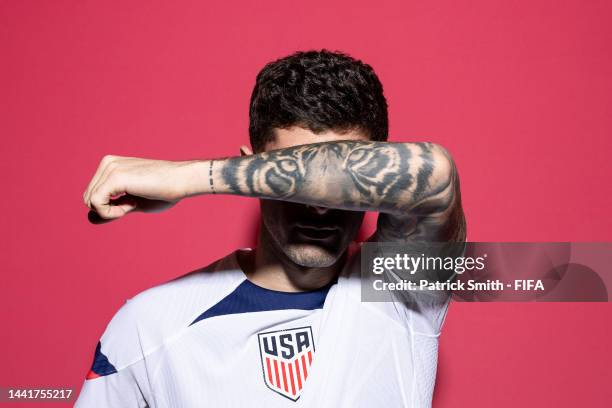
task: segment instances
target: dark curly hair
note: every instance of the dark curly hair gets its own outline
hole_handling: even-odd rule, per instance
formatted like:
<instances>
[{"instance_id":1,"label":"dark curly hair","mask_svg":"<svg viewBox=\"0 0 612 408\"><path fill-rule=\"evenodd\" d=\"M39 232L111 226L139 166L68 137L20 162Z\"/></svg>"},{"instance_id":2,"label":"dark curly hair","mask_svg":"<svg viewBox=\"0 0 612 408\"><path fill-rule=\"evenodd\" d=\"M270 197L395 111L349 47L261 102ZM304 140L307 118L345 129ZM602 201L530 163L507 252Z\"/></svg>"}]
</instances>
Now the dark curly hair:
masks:
<instances>
[{"instance_id":1,"label":"dark curly hair","mask_svg":"<svg viewBox=\"0 0 612 408\"><path fill-rule=\"evenodd\" d=\"M350 130L359 130L365 133L372 141L386 141L388 136L388 122L387 103L383 93L383 87L372 67L341 52L334 52L323 49L319 51L301 51L269 63L257 74L256 83L251 96L249 114L249 133L251 145L254 151L262 151L266 143L275 139L274 128L287 128L293 126L300 126L308 129L315 133L320 133L327 130L342 132Z\"/></svg>"}]
</instances>

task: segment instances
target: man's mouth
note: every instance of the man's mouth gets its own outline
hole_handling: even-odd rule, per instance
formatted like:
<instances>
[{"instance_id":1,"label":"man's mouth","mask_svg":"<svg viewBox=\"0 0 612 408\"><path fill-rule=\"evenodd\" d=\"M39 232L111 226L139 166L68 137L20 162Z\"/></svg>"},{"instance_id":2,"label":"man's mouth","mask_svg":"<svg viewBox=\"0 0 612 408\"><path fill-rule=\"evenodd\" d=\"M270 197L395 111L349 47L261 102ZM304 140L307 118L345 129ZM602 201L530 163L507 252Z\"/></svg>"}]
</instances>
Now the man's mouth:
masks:
<instances>
[{"instance_id":1,"label":"man's mouth","mask_svg":"<svg viewBox=\"0 0 612 408\"><path fill-rule=\"evenodd\" d=\"M335 226L317 226L298 223L294 227L294 231L300 236L305 239L312 240L317 240L326 241L335 238L339 232L339 228Z\"/></svg>"}]
</instances>

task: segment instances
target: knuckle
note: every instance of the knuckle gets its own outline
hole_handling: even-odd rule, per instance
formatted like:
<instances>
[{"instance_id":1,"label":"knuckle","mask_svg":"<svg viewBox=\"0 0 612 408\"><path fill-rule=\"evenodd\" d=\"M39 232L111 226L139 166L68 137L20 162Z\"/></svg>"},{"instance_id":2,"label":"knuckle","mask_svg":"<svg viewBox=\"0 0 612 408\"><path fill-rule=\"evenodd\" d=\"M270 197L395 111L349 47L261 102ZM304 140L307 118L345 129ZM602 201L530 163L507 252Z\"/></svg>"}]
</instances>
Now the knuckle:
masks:
<instances>
[{"instance_id":1,"label":"knuckle","mask_svg":"<svg viewBox=\"0 0 612 408\"><path fill-rule=\"evenodd\" d=\"M101 206L104 202L104 198L101 190L98 186L92 193L89 198L91 205L96 206Z\"/></svg>"},{"instance_id":2,"label":"knuckle","mask_svg":"<svg viewBox=\"0 0 612 408\"><path fill-rule=\"evenodd\" d=\"M98 199L97 195L93 194L92 193L91 199L90 197L89 203L94 209L99 210L99 209L101 206L100 200Z\"/></svg>"},{"instance_id":3,"label":"knuckle","mask_svg":"<svg viewBox=\"0 0 612 408\"><path fill-rule=\"evenodd\" d=\"M112 161L114 157L111 155L104 155L101 160L101 164L106 164Z\"/></svg>"},{"instance_id":4,"label":"knuckle","mask_svg":"<svg viewBox=\"0 0 612 408\"><path fill-rule=\"evenodd\" d=\"M121 181L123 178L122 174L120 170L116 168L109 169L109 170L105 180L101 183L101 186L103 186L108 189L112 189L122 182Z\"/></svg>"},{"instance_id":5,"label":"knuckle","mask_svg":"<svg viewBox=\"0 0 612 408\"><path fill-rule=\"evenodd\" d=\"M112 161L107 164L108 171L116 171L119 166L116 161Z\"/></svg>"}]
</instances>

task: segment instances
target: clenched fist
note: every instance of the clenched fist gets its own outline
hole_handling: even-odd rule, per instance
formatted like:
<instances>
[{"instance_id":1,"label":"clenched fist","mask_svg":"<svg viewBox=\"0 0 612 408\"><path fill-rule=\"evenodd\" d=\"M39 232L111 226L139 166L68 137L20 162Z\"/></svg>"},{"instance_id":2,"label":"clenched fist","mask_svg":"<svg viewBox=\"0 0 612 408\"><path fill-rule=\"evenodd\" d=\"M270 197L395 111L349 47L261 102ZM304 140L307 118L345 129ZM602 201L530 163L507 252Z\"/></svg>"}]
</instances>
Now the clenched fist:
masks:
<instances>
[{"instance_id":1,"label":"clenched fist","mask_svg":"<svg viewBox=\"0 0 612 408\"><path fill-rule=\"evenodd\" d=\"M90 209L89 219L94 223L108 221L119 218L132 211L157 212L171 207L181 199L189 195L196 176L195 170L191 165L196 161L169 161L107 155L101 161L83 196L84 202Z\"/></svg>"}]
</instances>

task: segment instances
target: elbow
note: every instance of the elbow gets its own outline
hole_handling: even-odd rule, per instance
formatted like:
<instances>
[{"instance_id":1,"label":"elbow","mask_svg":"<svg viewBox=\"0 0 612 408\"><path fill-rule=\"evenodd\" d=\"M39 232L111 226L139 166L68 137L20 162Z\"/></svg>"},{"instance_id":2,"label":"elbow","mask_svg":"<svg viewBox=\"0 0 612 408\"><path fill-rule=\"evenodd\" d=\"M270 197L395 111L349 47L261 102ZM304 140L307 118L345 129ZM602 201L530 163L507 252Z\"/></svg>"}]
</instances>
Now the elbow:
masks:
<instances>
[{"instance_id":1,"label":"elbow","mask_svg":"<svg viewBox=\"0 0 612 408\"><path fill-rule=\"evenodd\" d=\"M431 149L431 157L433 170L432 171L432 186L434 191L448 190L453 191L458 189L458 177L455 163L450 153L445 148L440 145L432 144Z\"/></svg>"},{"instance_id":2,"label":"elbow","mask_svg":"<svg viewBox=\"0 0 612 408\"><path fill-rule=\"evenodd\" d=\"M435 165L438 170L436 175L437 181L436 187L444 203L442 213L443 225L445 226L444 239L449 241L458 242L466 241L466 223L461 201L461 196L458 173L455 163L450 153L442 146L436 145L432 149Z\"/></svg>"}]
</instances>

